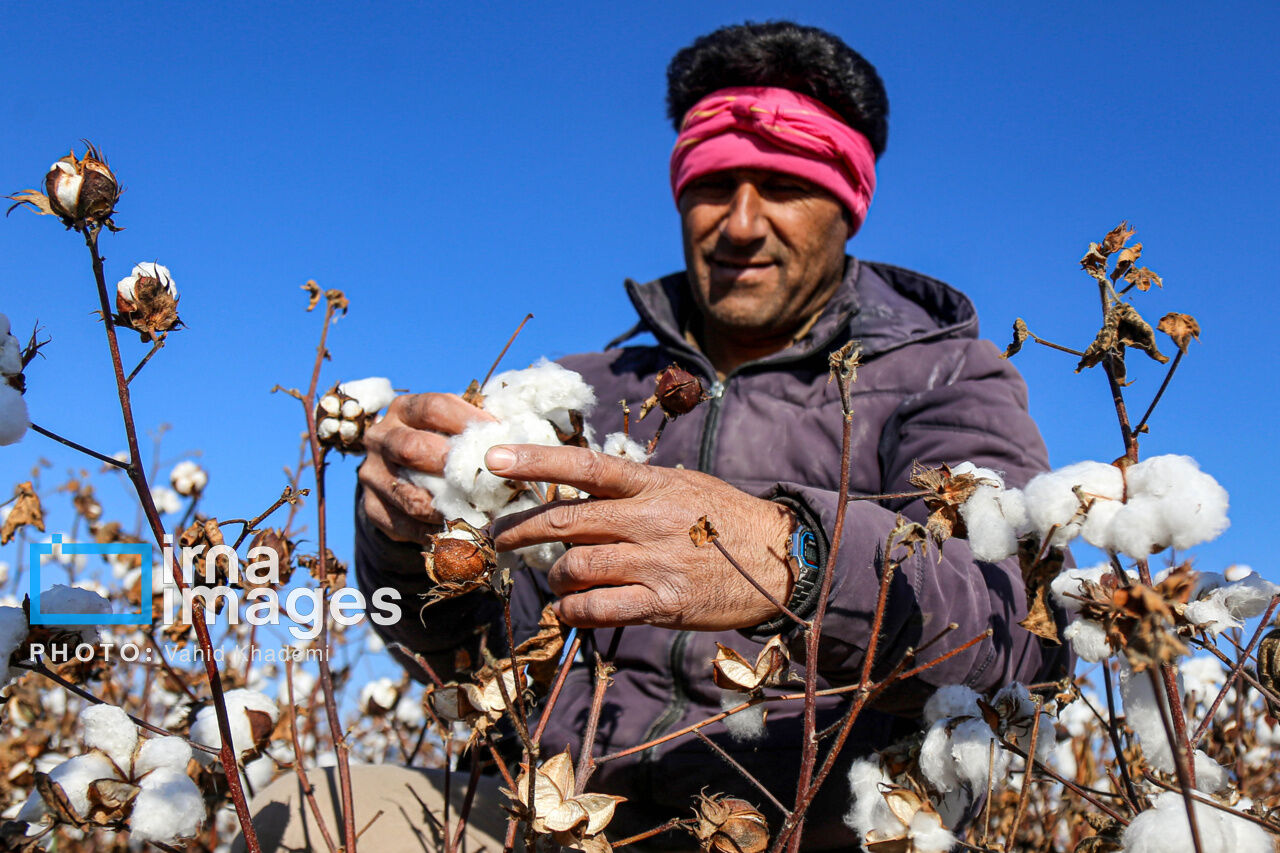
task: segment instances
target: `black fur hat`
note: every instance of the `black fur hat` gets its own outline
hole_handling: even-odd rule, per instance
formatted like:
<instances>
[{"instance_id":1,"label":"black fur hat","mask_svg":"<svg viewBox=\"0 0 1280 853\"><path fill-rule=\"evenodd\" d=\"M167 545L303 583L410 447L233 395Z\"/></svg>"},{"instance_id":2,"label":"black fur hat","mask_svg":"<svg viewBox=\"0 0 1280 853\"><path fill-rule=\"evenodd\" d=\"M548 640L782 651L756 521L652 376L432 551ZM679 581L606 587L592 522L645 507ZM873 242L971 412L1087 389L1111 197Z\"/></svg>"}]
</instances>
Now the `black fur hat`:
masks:
<instances>
[{"instance_id":1,"label":"black fur hat","mask_svg":"<svg viewBox=\"0 0 1280 853\"><path fill-rule=\"evenodd\" d=\"M738 86L769 86L796 90L823 102L868 139L878 160L887 142L888 97L874 66L835 35L823 30L783 21L726 26L702 37L677 53L668 67L667 113L678 133L686 112L706 95L723 88Z\"/></svg>"}]
</instances>

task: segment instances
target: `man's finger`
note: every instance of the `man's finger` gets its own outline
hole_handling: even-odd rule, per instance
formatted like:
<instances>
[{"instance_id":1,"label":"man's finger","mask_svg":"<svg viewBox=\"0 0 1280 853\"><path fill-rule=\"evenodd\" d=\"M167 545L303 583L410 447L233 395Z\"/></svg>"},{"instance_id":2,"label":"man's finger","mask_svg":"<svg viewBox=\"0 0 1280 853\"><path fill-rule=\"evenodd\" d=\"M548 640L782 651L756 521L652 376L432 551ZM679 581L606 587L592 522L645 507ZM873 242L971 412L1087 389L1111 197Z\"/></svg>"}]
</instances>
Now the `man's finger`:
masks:
<instances>
[{"instance_id":1,"label":"man's finger","mask_svg":"<svg viewBox=\"0 0 1280 853\"><path fill-rule=\"evenodd\" d=\"M477 421L496 421L492 415L464 401L458 395L429 392L399 397L392 403L395 413L406 426L449 434L460 434L470 422Z\"/></svg>"},{"instance_id":2,"label":"man's finger","mask_svg":"<svg viewBox=\"0 0 1280 853\"><path fill-rule=\"evenodd\" d=\"M379 448L382 455L398 466L441 476L449 451L448 439L439 433L402 426L392 427L380 437Z\"/></svg>"},{"instance_id":3,"label":"man's finger","mask_svg":"<svg viewBox=\"0 0 1280 853\"><path fill-rule=\"evenodd\" d=\"M599 588L569 595L557 601L554 607L557 616L564 622L572 626L583 628L595 628L642 624L649 621L655 611L655 597L648 588L637 585Z\"/></svg>"},{"instance_id":4,"label":"man's finger","mask_svg":"<svg viewBox=\"0 0 1280 853\"><path fill-rule=\"evenodd\" d=\"M389 471L378 456L368 456L358 470L358 480L367 493L374 493L389 509L422 521L436 522L437 517L430 492L415 485Z\"/></svg>"},{"instance_id":5,"label":"man's finger","mask_svg":"<svg viewBox=\"0 0 1280 853\"><path fill-rule=\"evenodd\" d=\"M654 468L583 448L566 446L523 445L501 445L490 449L485 458L486 467L496 475L509 479L570 485L595 497L617 498L634 496L655 480Z\"/></svg>"},{"instance_id":6,"label":"man's finger","mask_svg":"<svg viewBox=\"0 0 1280 853\"><path fill-rule=\"evenodd\" d=\"M562 596L596 587L615 587L637 582L637 569L643 569L650 549L643 546L623 543L609 545L579 546L568 549L556 562L548 573L548 581L553 593Z\"/></svg>"},{"instance_id":7,"label":"man's finger","mask_svg":"<svg viewBox=\"0 0 1280 853\"><path fill-rule=\"evenodd\" d=\"M425 544L429 536L439 530L439 525L412 518L388 506L382 497L375 492L366 490L363 499L364 512L369 521L390 538L396 541Z\"/></svg>"},{"instance_id":8,"label":"man's finger","mask_svg":"<svg viewBox=\"0 0 1280 853\"><path fill-rule=\"evenodd\" d=\"M602 544L616 542L623 538L625 528L616 506L607 501L572 500L553 502L549 504L495 519L493 523L494 544L498 551L506 551L546 542L565 542L577 544Z\"/></svg>"}]
</instances>

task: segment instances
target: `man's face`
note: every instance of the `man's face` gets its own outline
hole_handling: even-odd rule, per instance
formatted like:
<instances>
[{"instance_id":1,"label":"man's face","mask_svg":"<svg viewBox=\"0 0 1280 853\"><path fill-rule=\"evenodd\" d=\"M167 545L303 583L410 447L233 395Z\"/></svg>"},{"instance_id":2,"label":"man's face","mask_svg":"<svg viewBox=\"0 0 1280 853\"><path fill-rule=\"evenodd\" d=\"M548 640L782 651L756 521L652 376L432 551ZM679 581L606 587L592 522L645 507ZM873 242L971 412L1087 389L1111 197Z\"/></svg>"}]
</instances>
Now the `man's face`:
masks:
<instances>
[{"instance_id":1,"label":"man's face","mask_svg":"<svg viewBox=\"0 0 1280 853\"><path fill-rule=\"evenodd\" d=\"M736 345L770 350L785 347L797 328L825 303L842 280L849 226L840 203L828 192L807 181L786 174L754 169L735 169L708 174L688 184L679 198L685 257L693 295L704 317L704 335L717 336Z\"/></svg>"}]
</instances>

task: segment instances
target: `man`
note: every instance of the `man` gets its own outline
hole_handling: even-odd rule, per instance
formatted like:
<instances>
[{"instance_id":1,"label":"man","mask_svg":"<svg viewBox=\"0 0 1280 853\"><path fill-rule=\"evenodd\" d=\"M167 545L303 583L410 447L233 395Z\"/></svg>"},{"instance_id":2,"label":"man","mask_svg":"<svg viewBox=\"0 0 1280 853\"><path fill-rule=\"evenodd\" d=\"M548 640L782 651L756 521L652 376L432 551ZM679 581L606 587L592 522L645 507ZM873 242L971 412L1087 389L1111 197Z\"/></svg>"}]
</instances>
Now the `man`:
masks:
<instances>
[{"instance_id":1,"label":"man","mask_svg":"<svg viewBox=\"0 0 1280 853\"><path fill-rule=\"evenodd\" d=\"M545 595L564 622L584 629L632 626L621 635L595 748L601 754L653 739L721 710L709 669L718 641L753 658L763 640L780 634L803 663L802 634L714 548L693 548L688 529L702 515L710 518L727 550L776 599L804 618L814 613L839 499L842 415L836 385L828 383L828 353L853 339L860 343L863 363L853 388L852 493L905 492L912 465L968 462L1002 471L1017 486L1047 465L1042 442L1026 411L1025 385L978 333L973 307L961 293L915 272L845 257L844 246L866 217L887 132L887 97L873 67L834 35L788 23L724 27L678 53L669 69L668 110L679 134L670 165L688 269L627 291L655 345L619 346L562 360L595 387L600 401L640 401L652 392L656 373L674 362L702 377L710 399L669 425L647 467L578 448L497 447L487 453L488 469L507 479L570 484L596 497L590 502L561 502L500 520L494 527L499 551L552 540L573 544L546 575L520 573L513 598L517 638L532 633ZM913 729L923 700L941 684L965 683L981 691L1015 680L1036 681L1058 664L1016 622L1025 615L1024 589L1017 563L975 563L963 540L951 540L940 553L910 558L894 578L877 654L880 671L952 622L959 626L930 649L937 656L992 628L992 636L896 690L858 720L844 759L880 748ZM452 436L486 414L451 394L401 396L366 437L369 454L360 471L356 567L361 587L397 586L409 601L430 588L419 552L441 523L429 493L398 476L403 468L439 474ZM863 663L885 541L899 513L921 522L927 513L919 501L851 502L837 559L820 650L820 677L830 685L855 681ZM761 804L776 828L779 814L696 738L686 737L599 768L590 790L625 795L610 836L645 830L688 810L699 790L731 792ZM442 602L381 632L424 658L444 677L453 676L455 655L501 614L494 598L477 593ZM706 732L786 803L794 797L801 739L801 703L772 705L762 741L738 744L717 724ZM591 673L582 665L571 672L542 738L548 749L578 748L591 696ZM805 848L850 847L847 785L835 774L810 813ZM591 420L598 435L622 429L621 408L602 404ZM843 702L833 696L819 705L822 725L839 718ZM812 551L792 547L812 533ZM602 650L614 634L596 631Z\"/></svg>"}]
</instances>

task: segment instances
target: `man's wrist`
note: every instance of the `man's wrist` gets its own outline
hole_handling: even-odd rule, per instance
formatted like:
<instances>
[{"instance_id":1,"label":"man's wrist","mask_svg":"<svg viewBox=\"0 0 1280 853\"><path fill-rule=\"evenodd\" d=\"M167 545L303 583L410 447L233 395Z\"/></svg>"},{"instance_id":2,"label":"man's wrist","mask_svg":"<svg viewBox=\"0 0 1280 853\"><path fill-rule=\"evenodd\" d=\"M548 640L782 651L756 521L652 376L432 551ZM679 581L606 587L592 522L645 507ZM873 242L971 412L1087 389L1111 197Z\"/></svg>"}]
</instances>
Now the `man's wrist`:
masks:
<instances>
[{"instance_id":1,"label":"man's wrist","mask_svg":"<svg viewBox=\"0 0 1280 853\"><path fill-rule=\"evenodd\" d=\"M786 496L776 496L770 499L787 509L794 522L783 548L790 578L785 607L801 619L808 619L816 609L821 587L827 552L826 536L816 517L801 503ZM773 619L744 631L748 636L757 638L775 634L794 624L788 614L780 613Z\"/></svg>"}]
</instances>

